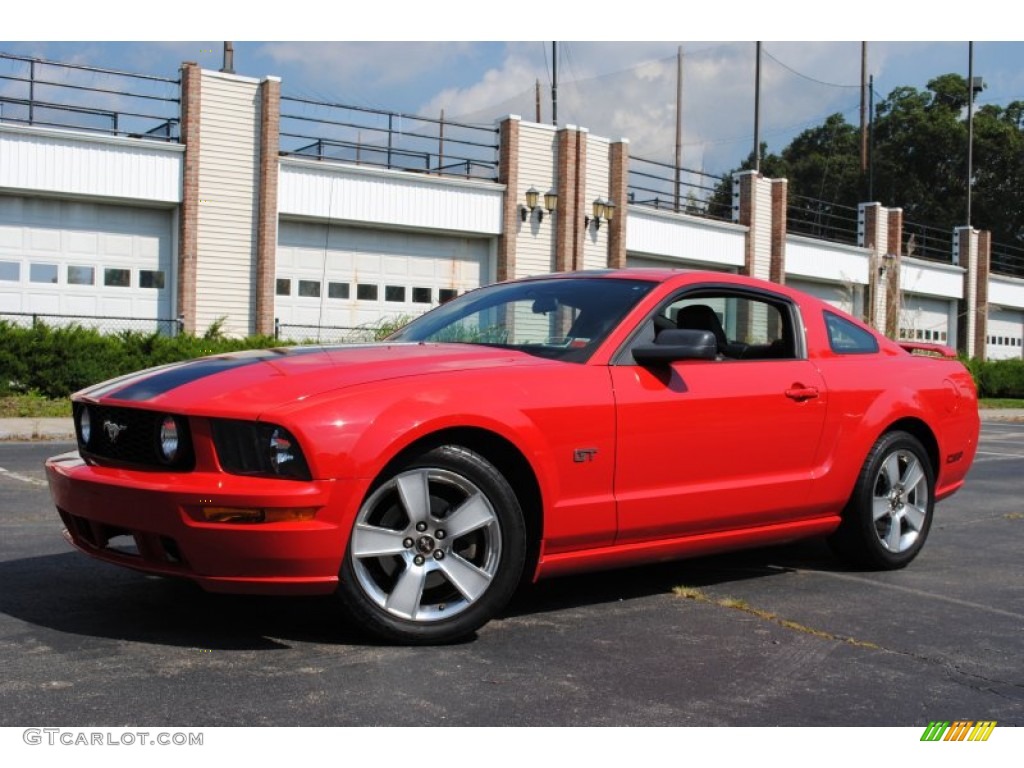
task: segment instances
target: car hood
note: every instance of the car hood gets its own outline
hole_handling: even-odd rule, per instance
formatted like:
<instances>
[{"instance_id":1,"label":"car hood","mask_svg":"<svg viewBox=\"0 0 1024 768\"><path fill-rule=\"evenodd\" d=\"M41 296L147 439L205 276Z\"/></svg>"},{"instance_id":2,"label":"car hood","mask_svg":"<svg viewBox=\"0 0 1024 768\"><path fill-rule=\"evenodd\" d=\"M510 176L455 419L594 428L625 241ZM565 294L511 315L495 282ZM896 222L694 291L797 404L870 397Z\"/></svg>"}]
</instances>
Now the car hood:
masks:
<instances>
[{"instance_id":1,"label":"car hood","mask_svg":"<svg viewBox=\"0 0 1024 768\"><path fill-rule=\"evenodd\" d=\"M73 399L111 405L156 409L188 415L255 416L274 408L298 402L322 393L347 387L400 378L497 367L559 365L518 351L463 344L383 343L329 347L285 347L241 352L202 358L145 370L99 384L76 393Z\"/></svg>"}]
</instances>

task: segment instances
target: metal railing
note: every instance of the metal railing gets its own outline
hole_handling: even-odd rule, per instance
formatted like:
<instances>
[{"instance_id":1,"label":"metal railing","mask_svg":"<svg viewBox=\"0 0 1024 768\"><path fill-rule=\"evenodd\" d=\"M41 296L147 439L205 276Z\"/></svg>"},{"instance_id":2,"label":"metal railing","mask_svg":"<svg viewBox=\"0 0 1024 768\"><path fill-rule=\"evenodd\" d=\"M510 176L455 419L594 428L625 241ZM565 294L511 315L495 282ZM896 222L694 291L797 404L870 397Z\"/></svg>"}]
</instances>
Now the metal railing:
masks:
<instances>
[{"instance_id":1,"label":"metal railing","mask_svg":"<svg viewBox=\"0 0 1024 768\"><path fill-rule=\"evenodd\" d=\"M439 175L456 176L494 181L498 176L498 127L476 125L374 109L288 96L281 96L280 148L282 154Z\"/></svg>"},{"instance_id":2,"label":"metal railing","mask_svg":"<svg viewBox=\"0 0 1024 768\"><path fill-rule=\"evenodd\" d=\"M990 272L1003 275L1024 278L1024 247L997 243L992 243L990 255Z\"/></svg>"},{"instance_id":3,"label":"metal railing","mask_svg":"<svg viewBox=\"0 0 1024 768\"><path fill-rule=\"evenodd\" d=\"M732 218L731 192L722 199L720 195L716 195L727 178L652 160L632 156L629 163L627 187L628 200L629 204L650 206L656 210L669 211L727 221Z\"/></svg>"},{"instance_id":4,"label":"metal railing","mask_svg":"<svg viewBox=\"0 0 1024 768\"><path fill-rule=\"evenodd\" d=\"M0 53L0 122L93 131L117 135L177 141L180 136L180 80Z\"/></svg>"},{"instance_id":5,"label":"metal railing","mask_svg":"<svg viewBox=\"0 0 1024 768\"><path fill-rule=\"evenodd\" d=\"M805 196L790 194L788 198L787 207L786 228L788 233L829 241L854 245L858 245L858 227L859 217L857 208Z\"/></svg>"},{"instance_id":6,"label":"metal railing","mask_svg":"<svg viewBox=\"0 0 1024 768\"><path fill-rule=\"evenodd\" d=\"M903 228L903 254L907 256L936 262L949 264L953 263L953 251L954 233L950 230L904 221Z\"/></svg>"},{"instance_id":7,"label":"metal railing","mask_svg":"<svg viewBox=\"0 0 1024 768\"><path fill-rule=\"evenodd\" d=\"M92 328L104 334L114 334L126 332L151 333L158 333L169 336L175 336L184 332L184 318L138 318L118 316L87 316L45 313L10 312L0 312L0 322L6 322L18 327L29 328L41 323L51 327L64 327L77 326L85 328Z\"/></svg>"}]
</instances>

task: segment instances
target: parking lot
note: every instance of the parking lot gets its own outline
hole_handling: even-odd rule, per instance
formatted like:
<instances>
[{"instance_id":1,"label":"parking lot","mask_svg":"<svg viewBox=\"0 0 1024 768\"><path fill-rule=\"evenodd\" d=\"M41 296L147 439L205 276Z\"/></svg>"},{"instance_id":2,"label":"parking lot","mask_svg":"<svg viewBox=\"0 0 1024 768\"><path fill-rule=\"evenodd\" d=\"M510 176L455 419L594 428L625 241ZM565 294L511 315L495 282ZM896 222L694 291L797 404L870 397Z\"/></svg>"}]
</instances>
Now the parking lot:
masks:
<instances>
[{"instance_id":1,"label":"parking lot","mask_svg":"<svg viewBox=\"0 0 1024 768\"><path fill-rule=\"evenodd\" d=\"M158 579L92 561L64 543L40 465L44 457L70 449L66 443L0 443L0 692L0 725L379 725L831 725L922 726L933 720L994 720L1002 725L1024 725L1024 485L1024 424L984 423L980 452L965 489L939 506L924 553L907 569L887 574L844 570L818 542L627 570L559 579L537 585L469 642L442 648L397 648L369 644L340 621L331 598L265 598L208 595L187 583Z\"/></svg>"}]
</instances>

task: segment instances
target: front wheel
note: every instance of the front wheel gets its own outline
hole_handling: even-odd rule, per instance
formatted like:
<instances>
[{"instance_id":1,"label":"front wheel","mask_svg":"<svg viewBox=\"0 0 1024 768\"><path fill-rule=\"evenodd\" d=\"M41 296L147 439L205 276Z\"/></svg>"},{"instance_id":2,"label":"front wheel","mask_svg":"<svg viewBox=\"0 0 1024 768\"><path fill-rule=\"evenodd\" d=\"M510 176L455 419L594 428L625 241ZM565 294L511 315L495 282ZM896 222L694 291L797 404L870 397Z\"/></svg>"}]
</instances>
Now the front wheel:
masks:
<instances>
[{"instance_id":1,"label":"front wheel","mask_svg":"<svg viewBox=\"0 0 1024 768\"><path fill-rule=\"evenodd\" d=\"M934 472L926 451L915 436L895 430L880 437L866 458L853 493L843 513L842 523L829 542L837 553L858 565L883 570L899 569L910 563L922 548L930 528L934 506Z\"/></svg>"},{"instance_id":2,"label":"front wheel","mask_svg":"<svg viewBox=\"0 0 1024 768\"><path fill-rule=\"evenodd\" d=\"M522 512L515 494L502 474L481 455L460 446L442 446L427 452L378 482L358 512L340 574L339 596L349 615L363 628L384 640L409 644L434 644L454 641L471 634L504 607L517 585L525 561L526 537Z\"/></svg>"}]
</instances>

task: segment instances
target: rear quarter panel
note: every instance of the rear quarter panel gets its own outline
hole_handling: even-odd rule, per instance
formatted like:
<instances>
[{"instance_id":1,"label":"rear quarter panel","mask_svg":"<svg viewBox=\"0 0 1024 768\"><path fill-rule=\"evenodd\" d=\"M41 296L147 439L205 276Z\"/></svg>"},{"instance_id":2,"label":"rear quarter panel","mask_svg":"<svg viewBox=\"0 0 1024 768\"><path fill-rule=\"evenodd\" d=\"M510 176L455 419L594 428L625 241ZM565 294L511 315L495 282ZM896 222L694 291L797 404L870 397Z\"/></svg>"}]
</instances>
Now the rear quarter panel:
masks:
<instances>
[{"instance_id":1,"label":"rear quarter panel","mask_svg":"<svg viewBox=\"0 0 1024 768\"><path fill-rule=\"evenodd\" d=\"M893 428L922 427L934 438L935 452L933 459L937 499L945 498L961 487L975 455L979 429L976 391L970 374L959 361L911 355L886 338L879 336L879 352L872 354L837 354L831 351L823 321L808 322L808 348L826 383L829 393L828 409L818 462L818 481L815 485L814 503L824 509L841 507L849 497L868 452L881 435ZM811 316L822 317L812 309Z\"/></svg>"}]
</instances>

